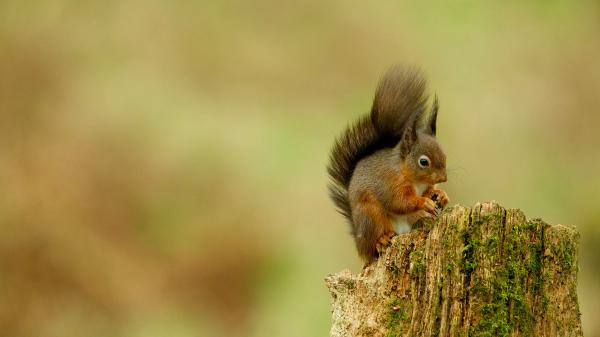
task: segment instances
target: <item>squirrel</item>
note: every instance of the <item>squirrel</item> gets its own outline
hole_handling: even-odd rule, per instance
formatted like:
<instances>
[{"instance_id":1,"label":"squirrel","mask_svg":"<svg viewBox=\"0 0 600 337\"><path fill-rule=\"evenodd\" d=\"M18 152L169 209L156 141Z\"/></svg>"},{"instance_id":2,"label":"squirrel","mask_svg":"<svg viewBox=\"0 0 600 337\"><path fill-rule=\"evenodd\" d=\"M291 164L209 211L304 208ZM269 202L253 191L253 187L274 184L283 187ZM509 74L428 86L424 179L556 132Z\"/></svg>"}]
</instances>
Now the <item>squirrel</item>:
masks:
<instances>
[{"instance_id":1,"label":"squirrel","mask_svg":"<svg viewBox=\"0 0 600 337\"><path fill-rule=\"evenodd\" d=\"M429 98L426 92L426 82L421 72L415 67L395 66L387 71L378 84L370 114L364 116L347 128L335 141L330 154L330 162L327 168L331 181L328 187L330 196L339 211L349 222L359 255L367 265L374 261L397 233L396 228L410 229L410 225L425 217L435 217L438 211L435 206L442 208L450 202L447 193L435 185L447 181L446 168L446 157L436 138L436 122L439 104L436 94L427 116L424 116Z\"/></svg>"}]
</instances>

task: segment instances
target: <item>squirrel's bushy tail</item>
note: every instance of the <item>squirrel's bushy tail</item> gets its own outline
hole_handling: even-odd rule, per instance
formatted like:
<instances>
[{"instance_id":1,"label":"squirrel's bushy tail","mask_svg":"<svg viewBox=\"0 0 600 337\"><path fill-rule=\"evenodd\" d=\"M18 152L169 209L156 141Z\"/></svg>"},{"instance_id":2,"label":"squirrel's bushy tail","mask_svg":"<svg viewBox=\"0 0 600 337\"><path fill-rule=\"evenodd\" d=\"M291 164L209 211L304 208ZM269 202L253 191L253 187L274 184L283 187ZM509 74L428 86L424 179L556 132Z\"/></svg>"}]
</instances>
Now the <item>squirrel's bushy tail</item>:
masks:
<instances>
[{"instance_id":1,"label":"squirrel's bushy tail","mask_svg":"<svg viewBox=\"0 0 600 337\"><path fill-rule=\"evenodd\" d=\"M330 162L327 169L332 182L328 186L331 198L340 212L351 222L352 218L351 209L348 198L348 188L352 174L358 162L363 158L382 148L393 147L399 142L408 120L413 113L423 111L427 103L426 82L418 68L397 66L387 71L379 83L370 114L362 117L358 121L346 128L342 135L335 141L330 156Z\"/></svg>"}]
</instances>

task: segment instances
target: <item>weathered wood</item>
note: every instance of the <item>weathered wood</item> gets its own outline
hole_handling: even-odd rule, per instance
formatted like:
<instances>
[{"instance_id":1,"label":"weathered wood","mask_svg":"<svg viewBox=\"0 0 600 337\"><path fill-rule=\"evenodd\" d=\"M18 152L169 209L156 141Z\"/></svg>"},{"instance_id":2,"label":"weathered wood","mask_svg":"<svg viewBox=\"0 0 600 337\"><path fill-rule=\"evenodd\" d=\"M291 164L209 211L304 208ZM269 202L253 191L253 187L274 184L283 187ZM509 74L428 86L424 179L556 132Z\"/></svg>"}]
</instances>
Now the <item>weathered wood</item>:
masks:
<instances>
[{"instance_id":1,"label":"weathered wood","mask_svg":"<svg viewBox=\"0 0 600 337\"><path fill-rule=\"evenodd\" d=\"M332 337L370 336L582 336L576 289L579 233L572 227L559 225L551 226L538 219L527 220L521 210L504 208L494 203L482 203L470 208L456 206L443 212L437 221L424 224L408 233L395 237L392 244L376 262L355 276L346 270L325 279L332 296Z\"/></svg>"}]
</instances>

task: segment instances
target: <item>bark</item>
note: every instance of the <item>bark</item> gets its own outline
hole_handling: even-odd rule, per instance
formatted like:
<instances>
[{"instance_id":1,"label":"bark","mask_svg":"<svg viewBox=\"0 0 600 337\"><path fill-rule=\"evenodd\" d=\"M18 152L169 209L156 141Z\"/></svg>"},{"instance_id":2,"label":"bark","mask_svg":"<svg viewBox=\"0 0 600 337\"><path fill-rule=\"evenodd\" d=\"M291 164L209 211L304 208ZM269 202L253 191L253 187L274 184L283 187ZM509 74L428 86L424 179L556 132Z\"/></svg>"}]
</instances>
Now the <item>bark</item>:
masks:
<instances>
[{"instance_id":1,"label":"bark","mask_svg":"<svg viewBox=\"0 0 600 337\"><path fill-rule=\"evenodd\" d=\"M559 225L551 226L538 219L527 219L519 209L505 209L494 203L482 203L470 208L458 206L446 210L437 220L423 223L418 228L394 238L390 247L371 265L355 276L347 270L327 277L326 282L332 297L332 337L370 336L582 336L576 289L577 278L578 242L579 236L574 227Z\"/></svg>"}]
</instances>

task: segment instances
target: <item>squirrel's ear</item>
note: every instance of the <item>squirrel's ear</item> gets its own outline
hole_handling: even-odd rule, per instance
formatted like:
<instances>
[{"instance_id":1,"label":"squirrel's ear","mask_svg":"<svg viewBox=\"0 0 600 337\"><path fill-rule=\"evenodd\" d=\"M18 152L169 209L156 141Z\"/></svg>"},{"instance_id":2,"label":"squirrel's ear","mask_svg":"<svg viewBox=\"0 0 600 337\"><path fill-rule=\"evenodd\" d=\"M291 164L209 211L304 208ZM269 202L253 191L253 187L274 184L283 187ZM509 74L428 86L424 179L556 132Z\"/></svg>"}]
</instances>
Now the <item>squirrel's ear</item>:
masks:
<instances>
[{"instance_id":1,"label":"squirrel's ear","mask_svg":"<svg viewBox=\"0 0 600 337\"><path fill-rule=\"evenodd\" d=\"M399 153L401 158L403 159L407 157L415 143L417 142L417 128L418 118L422 113L421 109L413 114L407 122L407 126L404 130L401 140L399 144Z\"/></svg>"},{"instance_id":2,"label":"squirrel's ear","mask_svg":"<svg viewBox=\"0 0 600 337\"><path fill-rule=\"evenodd\" d=\"M433 103L430 111L429 118L423 131L425 133L434 136L436 135L436 124L437 114L439 107L439 103L437 95L436 96L435 94Z\"/></svg>"}]
</instances>

